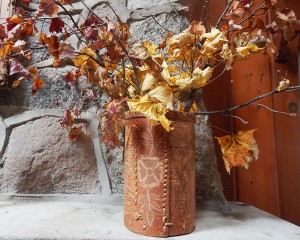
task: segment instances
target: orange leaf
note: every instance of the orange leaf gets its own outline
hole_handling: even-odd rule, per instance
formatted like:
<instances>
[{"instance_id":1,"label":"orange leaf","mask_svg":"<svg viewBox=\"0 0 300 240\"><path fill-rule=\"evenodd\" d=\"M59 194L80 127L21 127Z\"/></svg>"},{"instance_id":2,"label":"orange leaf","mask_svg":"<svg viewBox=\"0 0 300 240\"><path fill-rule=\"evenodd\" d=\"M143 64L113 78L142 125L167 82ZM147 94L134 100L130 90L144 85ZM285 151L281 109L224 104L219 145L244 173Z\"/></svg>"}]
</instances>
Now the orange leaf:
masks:
<instances>
[{"instance_id":1,"label":"orange leaf","mask_svg":"<svg viewBox=\"0 0 300 240\"><path fill-rule=\"evenodd\" d=\"M36 78L35 76L34 81L32 88L32 94L35 94L40 88L44 87L44 83L43 80L42 80L37 77Z\"/></svg>"},{"instance_id":2,"label":"orange leaf","mask_svg":"<svg viewBox=\"0 0 300 240\"><path fill-rule=\"evenodd\" d=\"M74 127L70 130L69 135L69 140L72 142L76 141L78 137L82 131L82 127L84 126L80 126L78 127Z\"/></svg>"},{"instance_id":3,"label":"orange leaf","mask_svg":"<svg viewBox=\"0 0 300 240\"><path fill-rule=\"evenodd\" d=\"M241 131L234 135L228 135L221 137L216 137L221 147L222 155L225 165L227 172L230 173L231 168L234 166L241 166L247 168L249 167L249 163L253 161L258 159L258 155L259 151L255 140L253 136L254 130L250 130L246 131Z\"/></svg>"},{"instance_id":4,"label":"orange leaf","mask_svg":"<svg viewBox=\"0 0 300 240\"><path fill-rule=\"evenodd\" d=\"M21 81L20 83L20 80L15 80L14 82L13 80L12 87L13 88L14 88L20 85Z\"/></svg>"},{"instance_id":5,"label":"orange leaf","mask_svg":"<svg viewBox=\"0 0 300 240\"><path fill-rule=\"evenodd\" d=\"M40 16L43 14L47 15L52 16L58 12L58 7L54 1L52 0L40 0L39 3L38 12L37 10L37 15Z\"/></svg>"}]
</instances>

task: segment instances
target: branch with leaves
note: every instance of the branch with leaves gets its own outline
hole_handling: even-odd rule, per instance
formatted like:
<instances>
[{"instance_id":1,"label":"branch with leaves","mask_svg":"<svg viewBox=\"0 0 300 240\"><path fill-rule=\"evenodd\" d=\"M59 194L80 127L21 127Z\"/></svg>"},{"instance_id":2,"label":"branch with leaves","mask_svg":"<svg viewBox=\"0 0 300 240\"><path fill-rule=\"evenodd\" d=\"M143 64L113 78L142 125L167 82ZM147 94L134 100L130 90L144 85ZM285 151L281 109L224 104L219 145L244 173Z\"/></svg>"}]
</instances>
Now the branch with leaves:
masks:
<instances>
[{"instance_id":1,"label":"branch with leaves","mask_svg":"<svg viewBox=\"0 0 300 240\"><path fill-rule=\"evenodd\" d=\"M268 38L268 34L282 34L282 46L295 38L299 32L300 25L293 11L289 9L277 9L277 0L267 0L259 4L253 0L228 0L223 12L215 23L192 22L187 29L177 34L168 32L161 43L129 41L130 35L128 26L122 22L116 12L111 8L117 19L113 22L105 16L99 16L83 1L79 1L89 12L87 18L76 21L69 9L72 4L72 0L39 0L37 12L27 6L32 0L22 0L21 5L15 8L14 15L7 19L6 23L0 25L0 57L10 65L10 76L14 79L13 87L19 86L24 78L32 82L32 95L45 85L43 80L39 77L39 69L35 67L27 67L23 64L31 57L31 52L37 49L44 49L49 53L44 56L53 59L53 67L61 67L71 64L75 69L67 72L63 80L75 86L81 77L92 86L83 90L79 100L75 102L73 108L66 109L60 124L70 130L70 139L74 142L80 133L82 127L75 123L80 116L80 112L90 105L97 105L99 109L99 117L101 121L102 139L112 148L120 145L119 135L123 134L124 112L128 110L142 112L154 126L160 124L168 131L172 131L172 123L165 115L169 111L192 112L196 115L227 114L238 108L248 106L261 99L279 93L299 90L299 86L290 87L288 79L282 78L277 88L270 92L258 96L242 104L223 110L202 112L198 111L195 99L197 92L212 82L217 80L233 67L236 61L245 61L259 51L271 56L277 52L274 42ZM256 148L246 153L236 148L232 151L238 154L236 159L244 159L233 164L231 159L227 161L227 169L234 165L248 166L249 161L258 158ZM247 144L255 147L255 140L249 138L254 135L252 129L250 132L232 137L224 142L231 144L237 144L247 135ZM276 21L266 25L260 16L267 16L271 10ZM74 35L80 41L77 48L70 40ZM59 11L63 12L73 25L67 23L65 19L58 15ZM37 29L37 24L42 24L42 28ZM216 70L221 73L216 75Z\"/></svg>"}]
</instances>

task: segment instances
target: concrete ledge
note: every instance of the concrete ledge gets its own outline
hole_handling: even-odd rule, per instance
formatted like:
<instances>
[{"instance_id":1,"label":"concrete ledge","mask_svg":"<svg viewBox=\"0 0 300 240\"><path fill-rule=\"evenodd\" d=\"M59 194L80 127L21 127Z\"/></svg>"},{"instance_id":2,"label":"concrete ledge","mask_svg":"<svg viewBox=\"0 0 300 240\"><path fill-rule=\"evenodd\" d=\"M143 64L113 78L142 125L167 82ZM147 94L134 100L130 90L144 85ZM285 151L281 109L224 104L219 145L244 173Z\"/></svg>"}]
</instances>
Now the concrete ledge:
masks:
<instances>
[{"instance_id":1,"label":"concrete ledge","mask_svg":"<svg viewBox=\"0 0 300 240\"><path fill-rule=\"evenodd\" d=\"M137 235L126 229L123 224L123 203L120 196L113 195L109 196L89 195L16 195L0 194L0 239L113 239L120 240L159 239ZM255 239L260 240L300 240L300 227L294 225L253 207L240 203L230 202L232 213L225 213L208 210L198 207L197 212L197 225L196 229L193 233L183 236L167 238L173 240L177 239L226 240L251 240Z\"/></svg>"}]
</instances>

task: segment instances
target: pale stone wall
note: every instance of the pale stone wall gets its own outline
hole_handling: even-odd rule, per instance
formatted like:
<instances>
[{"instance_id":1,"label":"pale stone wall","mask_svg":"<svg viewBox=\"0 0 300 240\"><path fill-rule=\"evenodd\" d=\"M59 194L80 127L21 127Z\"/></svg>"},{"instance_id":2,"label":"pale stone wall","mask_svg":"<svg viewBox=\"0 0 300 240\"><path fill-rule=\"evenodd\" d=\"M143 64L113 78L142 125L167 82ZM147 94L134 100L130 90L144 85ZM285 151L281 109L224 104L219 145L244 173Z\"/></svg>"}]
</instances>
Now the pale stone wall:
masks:
<instances>
[{"instance_id":1,"label":"pale stone wall","mask_svg":"<svg viewBox=\"0 0 300 240\"><path fill-rule=\"evenodd\" d=\"M31 193L59 193L123 193L123 148L112 151L105 150L105 146L99 142L98 120L95 109L89 109L82 115L82 119L87 123L86 131L81 135L78 142L70 143L64 129L60 128L57 118L62 116L63 109L72 106L73 96L80 95L85 85L81 83L77 89L62 80L68 68L61 68L55 69L51 67L52 60L39 63L40 56L37 52L35 56L36 66L42 66L41 76L45 81L45 87L32 96L30 89L30 83L26 82L19 88L0 93L0 191ZM188 22L184 16L180 14L182 7L176 1L162 0L143 0L138 1L130 0L111 0L110 3L122 20L128 23L134 40L145 40L158 42L162 40L167 30L176 34L188 26ZM213 139L211 131L207 124L208 118L198 118L196 126L197 170L197 198L225 202L219 175L216 166L216 158L214 152ZM100 17L108 14L110 18L116 18L102 1L86 0L87 5L96 11ZM82 3L78 2L72 5L77 11L73 11L74 15L80 13L82 17L87 17L88 11L83 8ZM74 47L76 44L76 39L74 39Z\"/></svg>"}]
</instances>

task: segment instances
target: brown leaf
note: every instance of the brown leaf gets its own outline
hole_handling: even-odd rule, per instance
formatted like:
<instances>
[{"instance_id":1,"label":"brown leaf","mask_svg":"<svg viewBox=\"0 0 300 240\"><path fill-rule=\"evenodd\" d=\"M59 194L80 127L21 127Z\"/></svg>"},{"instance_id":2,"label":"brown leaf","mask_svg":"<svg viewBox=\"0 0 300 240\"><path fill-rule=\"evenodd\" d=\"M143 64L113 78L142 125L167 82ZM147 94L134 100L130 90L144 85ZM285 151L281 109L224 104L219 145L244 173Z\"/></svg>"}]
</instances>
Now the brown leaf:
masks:
<instances>
[{"instance_id":1,"label":"brown leaf","mask_svg":"<svg viewBox=\"0 0 300 240\"><path fill-rule=\"evenodd\" d=\"M206 34L206 30L205 28L202 24L202 22L197 21L193 21L186 30L187 31L193 34L200 35L204 34L205 32Z\"/></svg>"},{"instance_id":2,"label":"brown leaf","mask_svg":"<svg viewBox=\"0 0 300 240\"><path fill-rule=\"evenodd\" d=\"M1 24L0 25L0 39L7 38L7 34L5 30Z\"/></svg>"},{"instance_id":3,"label":"brown leaf","mask_svg":"<svg viewBox=\"0 0 300 240\"><path fill-rule=\"evenodd\" d=\"M227 135L223 137L216 137L221 147L222 155L227 172L230 173L231 168L234 166L239 166L244 167L247 169L252 161L258 159L259 150L258 149L257 144L253 136L254 130L250 130L246 131L241 131L234 135Z\"/></svg>"},{"instance_id":4,"label":"brown leaf","mask_svg":"<svg viewBox=\"0 0 300 240\"><path fill-rule=\"evenodd\" d=\"M43 80L42 80L37 77L35 77L34 80L32 88L32 94L35 94L39 89L44 87L44 83Z\"/></svg>"},{"instance_id":5,"label":"brown leaf","mask_svg":"<svg viewBox=\"0 0 300 240\"><path fill-rule=\"evenodd\" d=\"M43 14L51 16L55 15L58 11L58 7L54 1L52 0L40 0L39 3L38 12L37 10L37 15L40 16Z\"/></svg>"},{"instance_id":6,"label":"brown leaf","mask_svg":"<svg viewBox=\"0 0 300 240\"><path fill-rule=\"evenodd\" d=\"M74 127L76 126L72 127L69 133L69 140L72 142L76 141L82 131L83 126Z\"/></svg>"}]
</instances>

